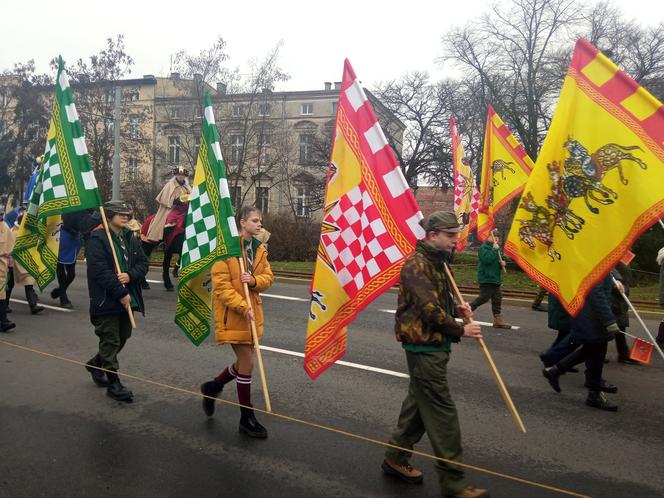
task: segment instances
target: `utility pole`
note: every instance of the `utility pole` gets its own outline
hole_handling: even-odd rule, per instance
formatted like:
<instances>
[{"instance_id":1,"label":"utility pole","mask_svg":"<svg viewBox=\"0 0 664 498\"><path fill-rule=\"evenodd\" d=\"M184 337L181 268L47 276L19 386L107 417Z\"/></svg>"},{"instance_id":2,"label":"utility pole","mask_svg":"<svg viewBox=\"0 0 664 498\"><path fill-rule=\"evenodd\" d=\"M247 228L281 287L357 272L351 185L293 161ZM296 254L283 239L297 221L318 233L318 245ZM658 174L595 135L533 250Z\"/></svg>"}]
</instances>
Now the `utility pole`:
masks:
<instances>
[{"instance_id":1,"label":"utility pole","mask_svg":"<svg viewBox=\"0 0 664 498\"><path fill-rule=\"evenodd\" d=\"M120 193L120 116L121 104L122 90L120 86L117 86L115 90L114 117L114 143L113 166L112 189L112 200L121 200Z\"/></svg>"}]
</instances>

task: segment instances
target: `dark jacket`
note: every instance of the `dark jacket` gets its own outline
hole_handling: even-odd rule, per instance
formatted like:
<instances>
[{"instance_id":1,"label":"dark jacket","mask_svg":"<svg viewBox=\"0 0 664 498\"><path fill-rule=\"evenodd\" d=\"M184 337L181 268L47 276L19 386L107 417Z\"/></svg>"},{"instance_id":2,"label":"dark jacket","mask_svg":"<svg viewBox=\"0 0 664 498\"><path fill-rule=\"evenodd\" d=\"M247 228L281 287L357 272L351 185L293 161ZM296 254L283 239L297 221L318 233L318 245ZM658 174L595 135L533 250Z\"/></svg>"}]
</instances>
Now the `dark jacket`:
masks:
<instances>
[{"instance_id":1,"label":"dark jacket","mask_svg":"<svg viewBox=\"0 0 664 498\"><path fill-rule=\"evenodd\" d=\"M548 297L548 324L549 328L559 331L570 331L570 317L566 310L555 295L549 292Z\"/></svg>"},{"instance_id":2,"label":"dark jacket","mask_svg":"<svg viewBox=\"0 0 664 498\"><path fill-rule=\"evenodd\" d=\"M130 277L130 282L124 287L118 280L108 239L103 228L100 226L92 231L86 245L87 275L90 303L90 317L96 316L127 313L119 300L130 292L137 304L136 309L144 314L144 306L140 283L147 273L148 269L148 261L142 249L140 240L132 235L131 230L125 229L121 235L125 238L127 248L129 253L126 272Z\"/></svg>"},{"instance_id":3,"label":"dark jacket","mask_svg":"<svg viewBox=\"0 0 664 498\"><path fill-rule=\"evenodd\" d=\"M612 288L611 295L612 299L611 308L612 312L616 318L616 322L620 329L624 331L629 325L629 306L618 290L612 282ZM623 263L619 262L615 269L611 271L610 276L611 276L622 283L624 287L626 296L629 296L629 290L632 283L632 276L631 269Z\"/></svg>"},{"instance_id":4,"label":"dark jacket","mask_svg":"<svg viewBox=\"0 0 664 498\"><path fill-rule=\"evenodd\" d=\"M613 339L613 334L605 329L610 325L616 323L616 319L611 310L611 289L613 285L610 276L607 276L592 289L587 296L584 306L576 317L571 318L571 339L576 344L596 343L607 342Z\"/></svg>"},{"instance_id":5,"label":"dark jacket","mask_svg":"<svg viewBox=\"0 0 664 498\"><path fill-rule=\"evenodd\" d=\"M492 240L488 240L478 249L478 257L479 261L478 268L478 283L481 284L489 283L494 284L501 284L502 280L502 267L500 264L499 254L502 256L500 249L494 249Z\"/></svg>"},{"instance_id":6,"label":"dark jacket","mask_svg":"<svg viewBox=\"0 0 664 498\"><path fill-rule=\"evenodd\" d=\"M444 343L457 342L463 333L463 326L454 320L455 304L451 295L452 288L446 276L443 263L449 260L450 254L436 248L430 244L419 240L414 254L407 258L402 268L399 289L398 305L396 313L395 332L397 340L405 344L428 345L438 346Z\"/></svg>"},{"instance_id":7,"label":"dark jacket","mask_svg":"<svg viewBox=\"0 0 664 498\"><path fill-rule=\"evenodd\" d=\"M660 283L659 298L659 302L660 306L664 307L664 260L660 265L660 275L659 279Z\"/></svg>"}]
</instances>

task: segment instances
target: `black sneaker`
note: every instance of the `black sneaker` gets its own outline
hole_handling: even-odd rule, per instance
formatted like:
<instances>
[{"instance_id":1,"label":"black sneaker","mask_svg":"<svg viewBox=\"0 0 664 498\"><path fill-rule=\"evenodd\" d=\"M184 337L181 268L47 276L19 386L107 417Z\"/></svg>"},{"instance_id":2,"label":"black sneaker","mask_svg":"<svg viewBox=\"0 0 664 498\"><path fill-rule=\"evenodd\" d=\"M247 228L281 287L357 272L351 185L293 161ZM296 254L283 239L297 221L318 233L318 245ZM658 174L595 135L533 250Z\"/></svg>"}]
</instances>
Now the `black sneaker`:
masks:
<instances>
[{"instance_id":1,"label":"black sneaker","mask_svg":"<svg viewBox=\"0 0 664 498\"><path fill-rule=\"evenodd\" d=\"M99 387L106 387L109 385L107 377L106 372L93 367L99 367L100 365L98 359L98 355L89 360L86 364L85 368L90 374L94 383Z\"/></svg>"},{"instance_id":2,"label":"black sneaker","mask_svg":"<svg viewBox=\"0 0 664 498\"><path fill-rule=\"evenodd\" d=\"M537 311L544 312L548 312L548 308L547 306L540 303L541 304L533 304L531 307L532 310Z\"/></svg>"},{"instance_id":3,"label":"black sneaker","mask_svg":"<svg viewBox=\"0 0 664 498\"><path fill-rule=\"evenodd\" d=\"M220 389L213 381L209 381L202 384L200 388L201 393L206 396L202 398L202 403L203 409L206 415L210 417L214 414L215 408L215 399L210 398L216 398L219 393L223 390L223 385Z\"/></svg>"},{"instance_id":4,"label":"black sneaker","mask_svg":"<svg viewBox=\"0 0 664 498\"><path fill-rule=\"evenodd\" d=\"M545 368L542 371L543 376L547 379L552 388L559 394L561 390L559 382L560 373L559 369L556 366Z\"/></svg>"},{"instance_id":5,"label":"black sneaker","mask_svg":"<svg viewBox=\"0 0 664 498\"><path fill-rule=\"evenodd\" d=\"M141 288L145 290L150 290L150 284L145 280L144 279L141 283Z\"/></svg>"},{"instance_id":6,"label":"black sneaker","mask_svg":"<svg viewBox=\"0 0 664 498\"><path fill-rule=\"evenodd\" d=\"M618 410L618 406L610 402L604 394L603 392L595 391L590 391L586 400L586 405L596 408L608 411L616 412Z\"/></svg>"},{"instance_id":7,"label":"black sneaker","mask_svg":"<svg viewBox=\"0 0 664 498\"><path fill-rule=\"evenodd\" d=\"M239 432L243 433L254 438L267 438L268 436L267 430L256 420L253 409L241 408L241 413L242 413L239 425Z\"/></svg>"}]
</instances>

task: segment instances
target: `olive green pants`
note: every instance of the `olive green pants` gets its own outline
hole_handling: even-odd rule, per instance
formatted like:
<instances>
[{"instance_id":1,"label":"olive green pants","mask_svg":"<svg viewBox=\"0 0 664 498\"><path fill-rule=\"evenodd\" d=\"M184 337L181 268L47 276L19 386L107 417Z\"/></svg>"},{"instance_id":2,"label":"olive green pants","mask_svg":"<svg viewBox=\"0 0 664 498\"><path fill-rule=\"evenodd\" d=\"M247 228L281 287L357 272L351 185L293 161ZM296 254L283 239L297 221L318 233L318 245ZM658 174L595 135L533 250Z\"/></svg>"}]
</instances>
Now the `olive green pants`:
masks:
<instances>
[{"instance_id":1,"label":"olive green pants","mask_svg":"<svg viewBox=\"0 0 664 498\"><path fill-rule=\"evenodd\" d=\"M456 408L450 394L447 379L447 366L450 354L446 352L438 352L416 353L406 352L410 379L408 394L402 405L397 427L391 438L390 443L411 450L426 432L436 456L455 461L461 461L462 454L460 428ZM455 465L438 461L436 465L443 495L460 493L466 485L463 469ZM406 464L413 453L387 448L385 458L397 464Z\"/></svg>"},{"instance_id":2,"label":"olive green pants","mask_svg":"<svg viewBox=\"0 0 664 498\"><path fill-rule=\"evenodd\" d=\"M131 335L132 329L131 323L127 313L121 314L92 317L91 321L95 328L95 333L99 339L99 355L101 359L101 367L105 369L114 370L119 370L119 365L117 356L124 346L126 342Z\"/></svg>"}]
</instances>

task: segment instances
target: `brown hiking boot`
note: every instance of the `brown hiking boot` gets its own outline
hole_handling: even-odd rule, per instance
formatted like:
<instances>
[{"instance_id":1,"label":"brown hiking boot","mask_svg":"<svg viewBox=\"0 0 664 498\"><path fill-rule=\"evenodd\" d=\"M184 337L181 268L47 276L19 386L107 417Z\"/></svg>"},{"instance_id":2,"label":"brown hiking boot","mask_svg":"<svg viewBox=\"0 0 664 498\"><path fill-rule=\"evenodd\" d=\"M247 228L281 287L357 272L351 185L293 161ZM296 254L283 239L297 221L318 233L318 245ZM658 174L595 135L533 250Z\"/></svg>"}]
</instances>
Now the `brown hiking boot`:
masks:
<instances>
[{"instance_id":1,"label":"brown hiking boot","mask_svg":"<svg viewBox=\"0 0 664 498\"><path fill-rule=\"evenodd\" d=\"M494 316L493 328L511 329L512 325L511 324L504 321L503 320L500 314Z\"/></svg>"},{"instance_id":2,"label":"brown hiking boot","mask_svg":"<svg viewBox=\"0 0 664 498\"><path fill-rule=\"evenodd\" d=\"M488 490L484 489L477 488L473 486L466 486L461 492L454 494L447 494L446 496L450 498L489 498L490 496Z\"/></svg>"},{"instance_id":3,"label":"brown hiking boot","mask_svg":"<svg viewBox=\"0 0 664 498\"><path fill-rule=\"evenodd\" d=\"M384 474L397 477L408 483L415 484L421 484L423 480L423 476L422 472L414 468L407 463L403 465L396 464L386 459L382 463L381 467Z\"/></svg>"}]
</instances>

